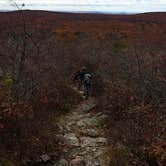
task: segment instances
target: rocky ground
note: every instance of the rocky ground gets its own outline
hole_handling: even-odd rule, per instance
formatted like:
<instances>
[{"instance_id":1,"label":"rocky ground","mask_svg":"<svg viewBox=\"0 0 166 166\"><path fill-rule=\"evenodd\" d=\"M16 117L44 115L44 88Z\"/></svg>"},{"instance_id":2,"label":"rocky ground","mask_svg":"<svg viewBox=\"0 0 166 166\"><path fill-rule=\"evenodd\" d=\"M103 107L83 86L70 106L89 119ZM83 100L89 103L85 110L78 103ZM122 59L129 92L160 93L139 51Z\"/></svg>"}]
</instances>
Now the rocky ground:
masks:
<instances>
[{"instance_id":1,"label":"rocky ground","mask_svg":"<svg viewBox=\"0 0 166 166\"><path fill-rule=\"evenodd\" d=\"M92 110L96 108L98 104L95 98L90 97L88 100L84 100L73 109L61 117L56 119L58 124L59 132L57 136L62 147L62 153L61 158L57 160L53 154L45 154L41 156L39 161L35 161L34 164L40 165L53 166L108 166L107 160L109 160L106 155L107 151L108 143L103 130L104 125L103 121L104 122L108 117L101 112L95 114ZM31 165L26 162L24 165Z\"/></svg>"},{"instance_id":2,"label":"rocky ground","mask_svg":"<svg viewBox=\"0 0 166 166\"><path fill-rule=\"evenodd\" d=\"M104 133L102 128L102 124L103 120L107 117L101 113L93 114L92 115L91 110L97 106L97 102L94 98L90 98L79 105L71 112L66 115L60 119L59 124L59 128L61 129L61 133L59 135L60 139L63 140L64 144L66 145L64 149L64 155L61 160L60 160L58 165L63 165L68 166L66 165L75 166L100 166L100 165L104 166L103 159L104 155L106 151L107 144L107 140L104 136Z\"/></svg>"}]
</instances>

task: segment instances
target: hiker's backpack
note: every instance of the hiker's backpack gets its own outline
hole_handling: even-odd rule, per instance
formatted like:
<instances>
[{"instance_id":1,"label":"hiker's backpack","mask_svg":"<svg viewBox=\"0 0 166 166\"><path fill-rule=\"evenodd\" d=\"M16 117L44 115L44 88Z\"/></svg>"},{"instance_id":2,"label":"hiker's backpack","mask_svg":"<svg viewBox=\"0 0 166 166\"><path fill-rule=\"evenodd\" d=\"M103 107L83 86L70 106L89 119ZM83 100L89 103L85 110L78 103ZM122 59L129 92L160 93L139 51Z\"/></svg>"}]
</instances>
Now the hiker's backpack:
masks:
<instances>
[{"instance_id":1,"label":"hiker's backpack","mask_svg":"<svg viewBox=\"0 0 166 166\"><path fill-rule=\"evenodd\" d=\"M91 80L91 76L92 77L90 73L86 73L85 75L84 73L84 82L89 85Z\"/></svg>"}]
</instances>

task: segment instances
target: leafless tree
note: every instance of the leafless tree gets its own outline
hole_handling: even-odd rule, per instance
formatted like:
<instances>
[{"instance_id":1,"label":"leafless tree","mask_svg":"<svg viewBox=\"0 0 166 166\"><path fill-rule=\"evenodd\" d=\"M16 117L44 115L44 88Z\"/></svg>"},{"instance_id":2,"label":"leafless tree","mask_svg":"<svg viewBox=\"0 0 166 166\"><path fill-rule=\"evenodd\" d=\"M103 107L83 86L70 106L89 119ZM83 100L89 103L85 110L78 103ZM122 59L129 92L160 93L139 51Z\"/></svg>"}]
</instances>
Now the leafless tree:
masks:
<instances>
[{"instance_id":1,"label":"leafless tree","mask_svg":"<svg viewBox=\"0 0 166 166\"><path fill-rule=\"evenodd\" d=\"M34 89L35 89L37 85L36 76L35 72L31 71L28 71L26 65L27 61L29 61L30 57L30 52L29 50L30 44L32 48L33 46L33 52L31 48L31 50L33 53L35 48L36 57L37 56L38 57L40 53L40 48L43 43L41 41L33 39L36 38L29 32L27 18L26 20L26 16L24 13L23 8L26 4L22 4L21 7L13 0L8 1L18 10L17 13L17 17L18 25L14 25L16 26L10 24L10 16L8 17L9 19L8 28L9 26L8 39L6 42L6 46L8 47L8 55L4 54L3 57L9 58L8 59L10 63L10 71L6 70L6 72L10 72L11 78L12 80L10 88L10 92L11 100L15 100L17 102L22 101L26 102L27 101L32 97ZM30 69L30 65L29 63L29 67Z\"/></svg>"}]
</instances>

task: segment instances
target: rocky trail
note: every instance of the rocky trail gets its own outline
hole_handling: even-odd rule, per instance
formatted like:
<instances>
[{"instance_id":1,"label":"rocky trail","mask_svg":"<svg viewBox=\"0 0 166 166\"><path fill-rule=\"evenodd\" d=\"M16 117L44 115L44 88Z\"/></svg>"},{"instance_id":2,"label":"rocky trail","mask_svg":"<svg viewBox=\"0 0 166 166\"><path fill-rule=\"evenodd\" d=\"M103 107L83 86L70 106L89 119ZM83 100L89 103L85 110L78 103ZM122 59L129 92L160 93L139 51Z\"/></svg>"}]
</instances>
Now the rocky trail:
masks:
<instances>
[{"instance_id":1,"label":"rocky trail","mask_svg":"<svg viewBox=\"0 0 166 166\"><path fill-rule=\"evenodd\" d=\"M87 99L89 100L84 101L76 107L73 111L62 117L59 122L59 128L61 129L61 133L59 135L60 139L64 141L65 145L66 145L64 151L62 158L59 162L58 166L68 166L66 165L75 166L104 166L104 163L102 164L107 145L107 140L104 136L104 132L102 128L103 124L103 122L107 117L101 113L93 114L91 112L97 105L96 99L92 98Z\"/></svg>"},{"instance_id":2,"label":"rocky trail","mask_svg":"<svg viewBox=\"0 0 166 166\"><path fill-rule=\"evenodd\" d=\"M88 100L83 100L80 104L76 105L73 109L64 115L57 119L59 131L57 136L59 141L63 145L61 158L57 160L52 160L50 156L46 154L41 156L41 161L42 165L51 166L110 166L106 162L106 155L108 143L103 130L104 126L104 122L108 117L101 112L95 113L93 111L97 106L98 104L95 98L90 97Z\"/></svg>"}]
</instances>

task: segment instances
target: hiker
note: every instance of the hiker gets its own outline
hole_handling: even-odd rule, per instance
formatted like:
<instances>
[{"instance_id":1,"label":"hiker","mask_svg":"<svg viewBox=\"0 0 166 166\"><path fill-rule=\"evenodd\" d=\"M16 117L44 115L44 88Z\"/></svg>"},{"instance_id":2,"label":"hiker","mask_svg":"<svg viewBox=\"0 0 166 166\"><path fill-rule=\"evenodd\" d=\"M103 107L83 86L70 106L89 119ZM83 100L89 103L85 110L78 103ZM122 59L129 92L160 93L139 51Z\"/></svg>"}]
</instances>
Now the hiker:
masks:
<instances>
[{"instance_id":1,"label":"hiker","mask_svg":"<svg viewBox=\"0 0 166 166\"><path fill-rule=\"evenodd\" d=\"M81 71L79 69L79 72L78 70L74 76L74 80L73 78L74 82L76 82L78 90L79 89L81 88L81 80L80 73Z\"/></svg>"},{"instance_id":2,"label":"hiker","mask_svg":"<svg viewBox=\"0 0 166 166\"><path fill-rule=\"evenodd\" d=\"M74 79L75 83L77 81L79 85L79 89L82 88L83 90L83 94L86 100L88 98L89 94L89 90L91 79L92 76L90 72L89 73L86 67L82 67L82 69L75 74Z\"/></svg>"}]
</instances>

